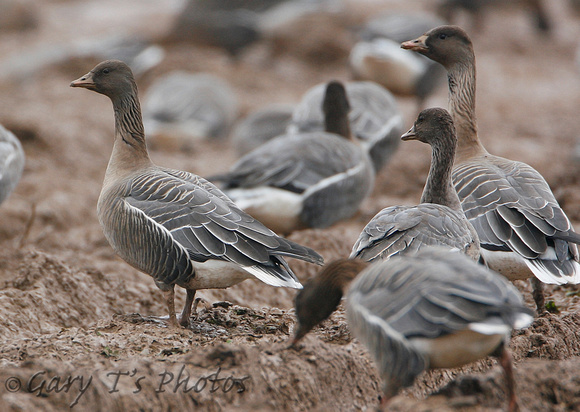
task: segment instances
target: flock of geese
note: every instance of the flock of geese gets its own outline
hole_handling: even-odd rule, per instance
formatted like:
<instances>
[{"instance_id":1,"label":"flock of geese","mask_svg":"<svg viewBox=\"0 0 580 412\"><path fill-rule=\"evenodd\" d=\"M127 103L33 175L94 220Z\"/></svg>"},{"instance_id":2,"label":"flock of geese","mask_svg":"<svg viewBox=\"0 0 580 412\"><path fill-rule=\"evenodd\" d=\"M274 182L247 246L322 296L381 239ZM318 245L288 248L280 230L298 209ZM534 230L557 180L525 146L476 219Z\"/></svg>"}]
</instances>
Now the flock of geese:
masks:
<instances>
[{"instance_id":1,"label":"flock of geese","mask_svg":"<svg viewBox=\"0 0 580 412\"><path fill-rule=\"evenodd\" d=\"M497 356L506 373L509 411L518 410L510 353L507 348L512 329L526 327L533 321L533 311L524 305L521 295L508 280L532 278L537 312L545 311L542 284L580 283L580 259L577 246L580 239L542 176L527 164L491 155L479 140L475 112L476 66L472 43L466 32L457 26L440 25L414 40L397 38L397 50L415 58L418 69L407 89L418 96L421 106L434 81L420 82L424 73L446 70L449 88L449 109L429 108L422 111L406 134L392 95L372 81L331 82L313 87L295 109L278 108L260 113L263 134L226 173L205 179L192 173L156 166L149 157L144 129L161 129L160 123L177 115L152 106L143 105L149 122L144 126L136 84L130 66L119 60L105 60L70 85L98 92L112 99L115 119L115 139L96 211L105 236L116 253L129 264L152 277L164 295L172 326L189 326L196 290L229 287L252 277L272 286L301 289L295 297L297 324L291 346L296 348L305 335L334 311L345 294L349 328L366 345L383 379L382 406L426 369L456 367L490 355ZM349 257L328 263L303 287L285 259L290 257L323 266L323 258L315 251L282 237L298 229L326 227L352 216L373 188L375 178L401 140L416 140L431 145L431 165L419 205L385 207L362 230ZM0 203L11 192L23 171L24 155L17 138L0 127ZM180 316L175 313L174 286L186 288L187 298ZM360 51L352 51L351 64L361 71L364 63L379 64ZM175 89L187 84L179 77L165 80ZM269 127L271 115L284 125L278 129ZM216 134L224 132L216 129L203 133ZM375 39L369 34L367 48ZM251 126L243 132L251 136Z\"/></svg>"}]
</instances>

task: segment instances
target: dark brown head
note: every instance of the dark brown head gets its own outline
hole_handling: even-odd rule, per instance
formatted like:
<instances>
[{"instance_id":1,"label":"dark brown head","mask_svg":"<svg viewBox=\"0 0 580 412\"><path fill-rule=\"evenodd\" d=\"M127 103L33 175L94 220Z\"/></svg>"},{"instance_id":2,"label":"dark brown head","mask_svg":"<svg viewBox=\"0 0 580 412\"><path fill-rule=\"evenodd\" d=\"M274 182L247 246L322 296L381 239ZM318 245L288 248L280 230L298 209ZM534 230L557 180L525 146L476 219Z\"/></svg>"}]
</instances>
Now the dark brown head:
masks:
<instances>
[{"instance_id":1,"label":"dark brown head","mask_svg":"<svg viewBox=\"0 0 580 412\"><path fill-rule=\"evenodd\" d=\"M468 64L473 62L474 56L472 43L468 35L461 27L447 25L437 27L431 30L414 40L406 41L401 44L401 48L415 51L441 64L448 69L458 63Z\"/></svg>"},{"instance_id":2,"label":"dark brown head","mask_svg":"<svg viewBox=\"0 0 580 412\"><path fill-rule=\"evenodd\" d=\"M132 72L128 65L121 61L117 60L108 60L100 63L96 66L88 73L70 84L71 87L80 87L95 91L105 95L113 99L117 97L122 96L128 93L136 93L136 86Z\"/></svg>"},{"instance_id":3,"label":"dark brown head","mask_svg":"<svg viewBox=\"0 0 580 412\"><path fill-rule=\"evenodd\" d=\"M417 140L432 145L437 142L446 141L456 141L456 135L453 121L447 110L440 108L429 108L422 111L418 116L411 129L401 136L401 139L405 141L410 140Z\"/></svg>"},{"instance_id":4,"label":"dark brown head","mask_svg":"<svg viewBox=\"0 0 580 412\"><path fill-rule=\"evenodd\" d=\"M309 332L314 327L329 317L339 305L345 290L350 283L363 268L367 266L367 262L357 259L339 259L328 264L300 290L295 299L295 307L297 319L297 326L295 330L295 335L290 346L293 346Z\"/></svg>"}]
</instances>

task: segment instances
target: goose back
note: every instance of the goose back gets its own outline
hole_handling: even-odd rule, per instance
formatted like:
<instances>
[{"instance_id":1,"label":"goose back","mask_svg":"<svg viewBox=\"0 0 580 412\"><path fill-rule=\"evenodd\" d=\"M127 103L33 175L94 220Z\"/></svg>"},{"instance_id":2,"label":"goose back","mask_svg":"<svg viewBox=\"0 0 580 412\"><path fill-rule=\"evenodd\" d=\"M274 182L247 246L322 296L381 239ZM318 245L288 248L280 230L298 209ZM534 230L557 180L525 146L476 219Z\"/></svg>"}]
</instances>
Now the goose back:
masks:
<instances>
[{"instance_id":1,"label":"goose back","mask_svg":"<svg viewBox=\"0 0 580 412\"><path fill-rule=\"evenodd\" d=\"M347 82L345 86L347 95L351 108L348 116L351 130L353 134L361 143L371 158L376 171L380 170L395 152L399 144L399 138L402 131L402 115L392 94L379 85L373 82L362 82ZM301 101L295 109L289 129L290 133L299 133L313 131L324 130L324 114L319 110L324 97L325 84L320 84L313 87L306 92Z\"/></svg>"}]
</instances>

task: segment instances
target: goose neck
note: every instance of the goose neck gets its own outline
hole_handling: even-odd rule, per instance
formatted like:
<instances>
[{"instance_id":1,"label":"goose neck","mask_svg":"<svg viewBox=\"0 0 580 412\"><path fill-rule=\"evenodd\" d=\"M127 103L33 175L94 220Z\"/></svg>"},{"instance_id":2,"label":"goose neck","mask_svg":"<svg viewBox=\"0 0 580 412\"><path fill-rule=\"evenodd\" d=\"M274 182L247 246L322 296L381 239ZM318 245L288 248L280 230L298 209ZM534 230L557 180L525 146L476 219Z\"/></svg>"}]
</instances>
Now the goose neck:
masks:
<instances>
[{"instance_id":1,"label":"goose neck","mask_svg":"<svg viewBox=\"0 0 580 412\"><path fill-rule=\"evenodd\" d=\"M432 203L447 206L460 212L461 208L460 202L452 181L452 171L456 146L455 137L448 139L432 145L432 153L430 169L424 189L421 198L420 203Z\"/></svg>"},{"instance_id":2,"label":"goose neck","mask_svg":"<svg viewBox=\"0 0 580 412\"><path fill-rule=\"evenodd\" d=\"M457 147L457 157L458 161L483 153L485 150L479 141L477 129L477 122L475 112L476 79L475 59L464 62L458 63L449 69L448 74L449 96L449 109L455 125L458 140Z\"/></svg>"}]
</instances>

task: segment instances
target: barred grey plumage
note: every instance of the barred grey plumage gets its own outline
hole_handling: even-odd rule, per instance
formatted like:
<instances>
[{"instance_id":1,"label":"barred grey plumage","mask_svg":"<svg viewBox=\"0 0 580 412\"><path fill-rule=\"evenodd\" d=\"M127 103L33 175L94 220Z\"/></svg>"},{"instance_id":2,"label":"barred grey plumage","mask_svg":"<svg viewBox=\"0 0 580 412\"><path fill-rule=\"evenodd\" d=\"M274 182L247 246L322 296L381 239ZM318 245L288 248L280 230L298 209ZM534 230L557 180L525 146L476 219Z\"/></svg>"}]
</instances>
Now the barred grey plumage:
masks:
<instances>
[{"instance_id":1,"label":"barred grey plumage","mask_svg":"<svg viewBox=\"0 0 580 412\"><path fill-rule=\"evenodd\" d=\"M0 125L0 203L2 203L10 194L14 190L22 175L25 162L25 155L21 144L18 138L10 131Z\"/></svg>"},{"instance_id":2,"label":"barred grey plumage","mask_svg":"<svg viewBox=\"0 0 580 412\"><path fill-rule=\"evenodd\" d=\"M451 175L457 139L450 115L443 109L434 108L422 111L410 131L403 135L404 140L416 139L431 145L432 149L431 166L419 205L413 206L393 206L385 208L375 215L362 231L352 250L350 257L371 261L378 259L387 259L397 254L414 252L427 245L444 245L467 254L476 261L480 258L479 241L476 232L463 213L457 194L452 184Z\"/></svg>"},{"instance_id":3,"label":"barred grey plumage","mask_svg":"<svg viewBox=\"0 0 580 412\"><path fill-rule=\"evenodd\" d=\"M349 119L353 135L359 140L371 158L377 172L385 166L398 147L403 127L402 115L392 94L376 83L365 81L345 83L346 92L351 108ZM318 84L307 91L299 104L295 109L289 131L293 133L300 133L323 130L325 126L323 114L320 109L324 96L325 84Z\"/></svg>"},{"instance_id":4,"label":"barred grey plumage","mask_svg":"<svg viewBox=\"0 0 580 412\"><path fill-rule=\"evenodd\" d=\"M113 102L116 128L114 145L97 208L97 213L105 235L113 248L126 262L153 277L158 287L164 291L172 323L177 323L173 301L175 284L187 289L187 297L180 324L187 326L196 289L228 287L253 276L270 285L300 288L300 283L283 258L287 256L319 264L323 259L314 251L278 236L240 209L215 186L201 177L187 172L157 167L150 161L146 147L136 86L130 69L123 62L114 60L100 63L86 75L70 84L74 87L83 87L108 96Z\"/></svg>"},{"instance_id":5,"label":"barred grey plumage","mask_svg":"<svg viewBox=\"0 0 580 412\"><path fill-rule=\"evenodd\" d=\"M514 384L506 346L513 328L521 328L529 325L533 319L531 311L524 306L523 300L516 288L503 278L460 253L450 253L447 248L426 247L415 254L395 256L388 260L376 262L359 274L352 284L346 297L347 317L351 332L367 347L377 366L382 377L386 402L402 388L410 386L421 372L429 368L445 368L461 366L499 351L508 379L508 392L510 400L510 411L515 400Z\"/></svg>"},{"instance_id":6,"label":"barred grey plumage","mask_svg":"<svg viewBox=\"0 0 580 412\"><path fill-rule=\"evenodd\" d=\"M479 234L484 258L490 267L512 279L522 279L534 276L542 282L555 284L580 283L580 259L577 245L580 241L580 235L574 232L569 220L553 195L549 186L540 173L525 163L517 162L489 154L479 140L475 115L476 72L473 46L466 32L457 26L441 26L416 39L403 43L401 47L416 51L442 64L448 70L450 111L456 125L458 137L458 147L453 179L466 215ZM539 311L545 310L539 281L534 281L536 305Z\"/></svg>"},{"instance_id":7,"label":"barred grey plumage","mask_svg":"<svg viewBox=\"0 0 580 412\"><path fill-rule=\"evenodd\" d=\"M361 203L372 191L375 173L370 158L358 144L352 141L347 117L349 106L343 86L337 82L330 82L325 100L326 131L283 135L276 138L250 152L233 165L229 172L212 178L223 182L225 191L239 206L277 232L284 233L307 227L322 228L353 215L358 209ZM319 106L317 111L322 113Z\"/></svg>"}]
</instances>

